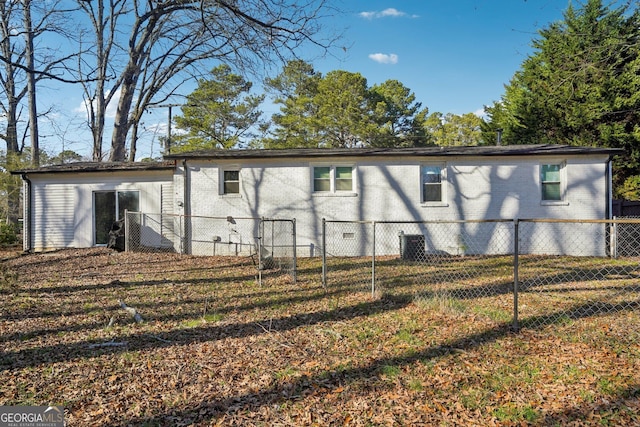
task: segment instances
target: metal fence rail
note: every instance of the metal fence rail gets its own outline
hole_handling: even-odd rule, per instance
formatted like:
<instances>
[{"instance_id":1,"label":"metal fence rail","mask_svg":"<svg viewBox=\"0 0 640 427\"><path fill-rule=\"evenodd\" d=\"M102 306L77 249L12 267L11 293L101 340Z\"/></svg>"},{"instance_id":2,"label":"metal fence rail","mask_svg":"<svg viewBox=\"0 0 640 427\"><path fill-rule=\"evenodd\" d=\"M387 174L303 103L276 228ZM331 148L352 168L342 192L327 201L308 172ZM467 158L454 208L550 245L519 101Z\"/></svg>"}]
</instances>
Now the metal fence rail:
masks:
<instances>
[{"instance_id":1,"label":"metal fence rail","mask_svg":"<svg viewBox=\"0 0 640 427\"><path fill-rule=\"evenodd\" d=\"M569 319L623 312L637 312L640 304L640 219L592 220L531 220L399 222L349 221L323 221L323 285L327 287L369 291L373 294L410 290L419 297L447 301L475 301L490 309L494 317L513 324L514 328L537 327ZM640 325L635 324L633 330L636 335Z\"/></svg>"},{"instance_id":2,"label":"metal fence rail","mask_svg":"<svg viewBox=\"0 0 640 427\"><path fill-rule=\"evenodd\" d=\"M295 219L240 218L231 216L223 217L189 216L173 214L160 214L137 212L126 212L124 234L126 251L137 252L172 252L200 256L229 256L250 257L259 271L259 279L284 272L296 280L296 250Z\"/></svg>"}]
</instances>

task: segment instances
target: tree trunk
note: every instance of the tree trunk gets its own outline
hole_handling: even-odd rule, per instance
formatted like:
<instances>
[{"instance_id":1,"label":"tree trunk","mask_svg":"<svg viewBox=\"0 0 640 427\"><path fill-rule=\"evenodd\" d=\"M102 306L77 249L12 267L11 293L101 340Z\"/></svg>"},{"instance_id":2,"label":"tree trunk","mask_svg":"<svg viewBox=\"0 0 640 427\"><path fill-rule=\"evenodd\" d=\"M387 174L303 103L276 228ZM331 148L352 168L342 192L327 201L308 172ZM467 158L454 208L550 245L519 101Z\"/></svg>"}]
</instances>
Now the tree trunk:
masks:
<instances>
[{"instance_id":1,"label":"tree trunk","mask_svg":"<svg viewBox=\"0 0 640 427\"><path fill-rule=\"evenodd\" d=\"M138 125L133 125L132 128L130 145L129 154L129 162L135 162L135 158L137 149L138 129ZM139 119L136 114L137 121ZM138 124L138 121L134 122Z\"/></svg>"},{"instance_id":2,"label":"tree trunk","mask_svg":"<svg viewBox=\"0 0 640 427\"><path fill-rule=\"evenodd\" d=\"M27 87L29 115L29 124L31 148L31 162L33 167L37 168L40 162L39 151L39 136L36 97L36 83L33 71L27 72ZM23 23L25 30L25 55L26 65L28 70L34 70L34 51L31 12L31 0L22 0L23 8Z\"/></svg>"},{"instance_id":3,"label":"tree trunk","mask_svg":"<svg viewBox=\"0 0 640 427\"><path fill-rule=\"evenodd\" d=\"M7 118L6 133L5 138L7 149L7 154L11 153L18 154L19 150L17 128L17 101L14 99L9 99L8 103L9 107L7 113Z\"/></svg>"},{"instance_id":4,"label":"tree trunk","mask_svg":"<svg viewBox=\"0 0 640 427\"><path fill-rule=\"evenodd\" d=\"M130 71L124 81L122 86L118 105L114 122L114 128L112 136L110 161L117 162L122 162L126 161L126 139L129 128L129 112L133 99L135 88L137 81L137 73Z\"/></svg>"},{"instance_id":5,"label":"tree trunk","mask_svg":"<svg viewBox=\"0 0 640 427\"><path fill-rule=\"evenodd\" d=\"M90 109L92 127L93 145L93 161L101 163L103 154L102 152L103 136L105 125L105 120L106 104L104 96L104 83L100 80L97 85L95 100L95 107L89 107Z\"/></svg>"},{"instance_id":6,"label":"tree trunk","mask_svg":"<svg viewBox=\"0 0 640 427\"><path fill-rule=\"evenodd\" d=\"M147 43L139 43L130 54L129 62L122 75L122 82L120 96L114 122L114 128L112 136L110 161L118 162L122 162L126 161L126 139L130 126L129 114L133 102L136 89L140 75L140 67L139 63L142 58L141 52L137 49L144 47ZM145 35L141 38L146 39L151 29L145 27ZM155 25L156 20L150 20L149 26Z\"/></svg>"}]
</instances>

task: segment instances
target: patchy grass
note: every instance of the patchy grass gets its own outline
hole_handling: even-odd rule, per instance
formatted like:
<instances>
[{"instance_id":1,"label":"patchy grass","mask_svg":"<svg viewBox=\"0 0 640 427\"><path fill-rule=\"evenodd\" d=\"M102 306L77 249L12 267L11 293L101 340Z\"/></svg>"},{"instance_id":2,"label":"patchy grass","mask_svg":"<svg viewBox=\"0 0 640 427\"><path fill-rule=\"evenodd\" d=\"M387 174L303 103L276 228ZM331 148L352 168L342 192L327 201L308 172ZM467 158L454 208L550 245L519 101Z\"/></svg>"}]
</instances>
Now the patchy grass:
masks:
<instances>
[{"instance_id":1,"label":"patchy grass","mask_svg":"<svg viewBox=\"0 0 640 427\"><path fill-rule=\"evenodd\" d=\"M477 268L478 273L456 283L447 283L443 272L460 268L461 258L426 272L414 265L415 273L430 279L427 284L404 272L402 263L390 259L379 268L381 290L372 298L359 260L335 260L325 290L321 284L320 259L300 259L297 284L287 276L267 274L262 288L257 283L251 258L200 258L170 254L123 254L101 249L59 251L4 259L0 273L0 367L3 377L0 405L65 405L69 425L561 425L632 425L640 423L640 321L637 291L619 295L635 273L624 263L610 274L621 282L607 283L620 301L636 302L605 314L584 310L593 297L606 291L578 276L579 260L563 260L563 284L539 285L523 298L522 332L512 332L507 259L468 260L465 268ZM537 259L531 260L530 278L550 276ZM121 300L145 319L139 324L119 304ZM585 269L597 268L591 259Z\"/></svg>"}]
</instances>

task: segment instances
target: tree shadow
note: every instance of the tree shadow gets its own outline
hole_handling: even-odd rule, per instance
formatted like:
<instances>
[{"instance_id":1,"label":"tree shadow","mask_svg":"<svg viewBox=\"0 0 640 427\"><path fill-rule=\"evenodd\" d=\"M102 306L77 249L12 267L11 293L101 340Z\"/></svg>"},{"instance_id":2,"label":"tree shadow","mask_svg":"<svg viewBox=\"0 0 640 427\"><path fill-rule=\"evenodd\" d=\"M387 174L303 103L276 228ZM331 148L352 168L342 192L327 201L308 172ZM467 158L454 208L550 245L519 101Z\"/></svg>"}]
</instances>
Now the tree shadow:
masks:
<instances>
[{"instance_id":1,"label":"tree shadow","mask_svg":"<svg viewBox=\"0 0 640 427\"><path fill-rule=\"evenodd\" d=\"M578 423L590 419L592 414L597 413L610 412L612 415L621 412L637 412L639 406L638 401L640 398L640 384L635 384L616 392L608 403L602 403L595 405L572 406L560 411L550 413L545 415L537 424L546 426L565 425L575 422ZM602 419L600 425L612 425L606 419Z\"/></svg>"},{"instance_id":2,"label":"tree shadow","mask_svg":"<svg viewBox=\"0 0 640 427\"><path fill-rule=\"evenodd\" d=\"M151 425L164 425L170 420L178 420L185 425L198 422L215 420L235 410L241 410L245 412L258 412L263 407L288 401L299 401L305 394L312 394L314 390L338 388L348 384L380 377L384 374L384 367L403 367L419 361L423 363L460 351L469 351L515 333L509 325L503 324L492 328L441 344L429 346L418 351L412 350L398 356L374 359L365 366L324 372L311 376L307 376L282 384L277 384L260 391L199 402L187 406L180 410L173 410L169 413L146 418L130 419L116 425L126 425L144 423ZM635 386L621 391L611 403L600 406L602 410L612 410L619 406L621 400L637 397L640 392ZM588 317L598 314L589 304L575 306L571 311L574 319ZM552 414L544 419L552 421L572 413L591 413L595 410L590 404L583 407L571 408L565 413ZM559 322L557 313L539 318L533 318L526 321L539 328L543 326Z\"/></svg>"},{"instance_id":3,"label":"tree shadow","mask_svg":"<svg viewBox=\"0 0 640 427\"><path fill-rule=\"evenodd\" d=\"M217 315L224 315L228 313L248 312L258 309L265 309L284 306L342 297L352 292L351 287L334 287L328 292L318 285L313 289L306 289L307 293L292 295L277 291L261 291L249 294L236 294L231 304L222 306L214 306L214 310ZM135 307L147 322L158 322L196 320L202 317L202 307L206 304L214 304L215 300L207 297L180 300L182 306L193 306L193 310L178 313L171 311L164 314L155 314L163 311L163 307L170 308L174 306L175 302L157 302L159 301L135 303ZM0 343L28 339L32 337L44 337L61 333L97 330L105 328L106 322L84 322L84 323L33 330L26 332L16 332L9 334L0 334ZM44 313L39 313L37 317L51 317L70 316L86 314L86 309L79 305L75 310L69 309L65 306L63 311L48 311ZM107 314L118 314L123 313L119 304L115 303L101 307ZM250 303L234 303L244 299L257 300ZM139 286L135 283L123 283L122 287ZM13 313L12 318L21 318L20 314Z\"/></svg>"},{"instance_id":4,"label":"tree shadow","mask_svg":"<svg viewBox=\"0 0 640 427\"><path fill-rule=\"evenodd\" d=\"M254 335L260 335L267 332L261 324L268 324L272 330L285 331L329 321L344 321L388 311L397 310L406 306L412 301L412 296L395 296L339 308L308 313L303 313L274 319L270 318L252 322L205 326L194 328L188 328L153 334L142 332L112 337L112 342L127 343L121 346L109 346L94 348L90 346L101 343L85 341L72 343L62 343L15 351L7 351L0 353L0 371L33 367L46 363L54 363L103 355L171 346L184 346L196 342L213 341L225 338L242 338Z\"/></svg>"}]
</instances>

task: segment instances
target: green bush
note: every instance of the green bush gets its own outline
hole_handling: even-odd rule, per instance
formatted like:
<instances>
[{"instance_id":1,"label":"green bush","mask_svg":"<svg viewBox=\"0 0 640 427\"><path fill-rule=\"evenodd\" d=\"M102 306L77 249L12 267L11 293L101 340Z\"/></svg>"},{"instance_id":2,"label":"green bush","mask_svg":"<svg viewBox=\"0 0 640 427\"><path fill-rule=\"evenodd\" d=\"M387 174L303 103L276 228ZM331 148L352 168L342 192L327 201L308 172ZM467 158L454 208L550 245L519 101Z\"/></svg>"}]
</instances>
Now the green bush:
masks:
<instances>
[{"instance_id":1,"label":"green bush","mask_svg":"<svg viewBox=\"0 0 640 427\"><path fill-rule=\"evenodd\" d=\"M640 200L640 175L636 175L630 177L626 179L624 183L621 187L617 189L616 194L617 197L627 200L634 201Z\"/></svg>"},{"instance_id":2,"label":"green bush","mask_svg":"<svg viewBox=\"0 0 640 427\"><path fill-rule=\"evenodd\" d=\"M0 246L8 246L17 244L19 241L19 229L17 225L13 224L8 224L4 223L0 225Z\"/></svg>"}]
</instances>

